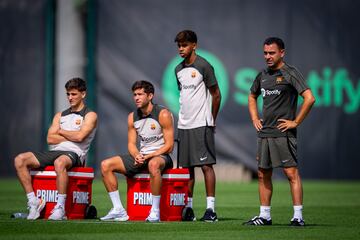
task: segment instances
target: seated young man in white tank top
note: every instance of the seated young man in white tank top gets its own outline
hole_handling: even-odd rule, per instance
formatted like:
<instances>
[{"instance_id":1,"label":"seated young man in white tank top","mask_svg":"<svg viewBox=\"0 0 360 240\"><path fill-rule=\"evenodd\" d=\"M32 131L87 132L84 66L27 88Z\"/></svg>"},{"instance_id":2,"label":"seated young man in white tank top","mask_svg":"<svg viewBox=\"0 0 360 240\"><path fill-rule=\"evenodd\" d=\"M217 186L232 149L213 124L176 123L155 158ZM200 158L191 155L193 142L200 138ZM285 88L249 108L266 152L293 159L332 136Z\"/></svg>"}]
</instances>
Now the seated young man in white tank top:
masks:
<instances>
[{"instance_id":1,"label":"seated young man in white tank top","mask_svg":"<svg viewBox=\"0 0 360 240\"><path fill-rule=\"evenodd\" d=\"M91 142L95 136L97 121L97 114L86 107L84 101L86 94L86 82L80 78L72 78L65 85L66 92L70 107L65 111L56 113L52 123L48 131L47 142L51 151L21 153L16 157L14 162L19 180L23 187L27 196L29 213L26 219L33 220L39 218L41 210L45 207L45 200L37 197L34 192L31 181L29 169L50 166L54 166L57 177L57 182L58 198L57 203L49 217L52 220L62 220L66 219L65 204L68 181L67 171L72 167L79 166L83 166Z\"/></svg>"}]
</instances>

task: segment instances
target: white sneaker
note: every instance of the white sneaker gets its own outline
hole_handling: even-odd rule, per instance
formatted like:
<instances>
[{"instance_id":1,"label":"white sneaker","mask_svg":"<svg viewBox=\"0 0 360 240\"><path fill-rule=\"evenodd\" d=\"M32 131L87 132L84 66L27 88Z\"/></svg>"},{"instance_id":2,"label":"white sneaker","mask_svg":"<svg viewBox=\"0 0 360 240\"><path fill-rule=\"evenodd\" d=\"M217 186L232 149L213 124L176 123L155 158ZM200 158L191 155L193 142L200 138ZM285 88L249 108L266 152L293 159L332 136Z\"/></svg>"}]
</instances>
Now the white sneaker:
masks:
<instances>
[{"instance_id":1,"label":"white sneaker","mask_svg":"<svg viewBox=\"0 0 360 240\"><path fill-rule=\"evenodd\" d=\"M125 209L124 208L120 209L112 208L108 213L106 216L100 218L101 221L119 221L123 222L128 220L129 218Z\"/></svg>"},{"instance_id":2,"label":"white sneaker","mask_svg":"<svg viewBox=\"0 0 360 240\"><path fill-rule=\"evenodd\" d=\"M146 218L146 222L152 222L152 223L156 222L160 222L160 211L150 211L150 213L148 217Z\"/></svg>"},{"instance_id":3,"label":"white sneaker","mask_svg":"<svg viewBox=\"0 0 360 240\"><path fill-rule=\"evenodd\" d=\"M56 205L52 211L51 210L51 214L48 219L51 220L65 220L67 219L65 211L64 206L60 205Z\"/></svg>"},{"instance_id":4,"label":"white sneaker","mask_svg":"<svg viewBox=\"0 0 360 240\"><path fill-rule=\"evenodd\" d=\"M44 199L40 198L41 199L36 199L36 201L34 202L28 202L28 205L29 213L27 217L28 220L34 220L38 218L39 218L40 214L44 207L45 207L46 203Z\"/></svg>"}]
</instances>

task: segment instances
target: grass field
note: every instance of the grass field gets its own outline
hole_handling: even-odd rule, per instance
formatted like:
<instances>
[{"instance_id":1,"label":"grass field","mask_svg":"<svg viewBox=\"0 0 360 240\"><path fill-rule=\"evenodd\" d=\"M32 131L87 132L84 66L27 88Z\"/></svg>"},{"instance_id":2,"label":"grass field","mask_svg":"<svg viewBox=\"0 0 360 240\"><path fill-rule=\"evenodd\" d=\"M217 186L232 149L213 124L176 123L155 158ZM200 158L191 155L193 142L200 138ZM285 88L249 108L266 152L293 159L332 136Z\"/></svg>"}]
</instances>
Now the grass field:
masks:
<instances>
[{"instance_id":1,"label":"grass field","mask_svg":"<svg viewBox=\"0 0 360 240\"><path fill-rule=\"evenodd\" d=\"M260 239L360 239L360 182L342 182L304 181L304 215L307 225L303 228L296 228L287 226L292 215L292 209L288 183L284 181L278 181L274 183L274 190L272 206L272 212L273 226L258 227L242 226L243 222L258 213L258 206L257 183L217 183L216 210L220 221L215 223L191 222L164 222L153 224L141 222L111 223L104 223L97 220L77 220L58 222L39 220L31 222L23 219L11 219L10 214L16 212L26 212L26 198L19 183L14 179L1 179L0 184L0 239L94 239L98 240L113 239ZM105 215L110 208L110 201L101 182L97 179L93 184L93 204L97 207L99 216ZM195 190L194 205L195 213L199 219L205 210L204 183L198 182ZM126 199L124 182L122 180L120 187L123 204L126 205Z\"/></svg>"}]
</instances>

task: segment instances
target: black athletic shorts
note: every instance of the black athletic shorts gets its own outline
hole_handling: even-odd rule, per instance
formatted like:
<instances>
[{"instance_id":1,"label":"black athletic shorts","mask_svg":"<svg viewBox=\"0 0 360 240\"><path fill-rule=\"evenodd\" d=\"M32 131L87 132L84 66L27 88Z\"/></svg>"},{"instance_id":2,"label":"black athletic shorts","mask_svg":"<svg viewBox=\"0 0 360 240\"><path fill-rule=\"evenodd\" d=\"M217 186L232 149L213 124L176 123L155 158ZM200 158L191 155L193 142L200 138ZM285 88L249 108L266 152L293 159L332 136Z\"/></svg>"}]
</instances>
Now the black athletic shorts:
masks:
<instances>
[{"instance_id":1,"label":"black athletic shorts","mask_svg":"<svg viewBox=\"0 0 360 240\"><path fill-rule=\"evenodd\" d=\"M131 155L127 154L125 155L120 155L121 158L124 164L126 170L126 174L124 174L128 177L131 177L138 173L140 173L148 170L148 162L146 162L142 165L140 166L135 166L135 161L133 157ZM171 158L168 154L163 154L165 155L160 155L165 161L165 166L163 170L173 168L173 162Z\"/></svg>"},{"instance_id":2,"label":"black athletic shorts","mask_svg":"<svg viewBox=\"0 0 360 240\"><path fill-rule=\"evenodd\" d=\"M296 138L292 137L277 137L275 138L267 137L265 138L258 138L257 143L257 159L259 168L267 169L279 167L297 167L297 142Z\"/></svg>"},{"instance_id":3,"label":"black athletic shorts","mask_svg":"<svg viewBox=\"0 0 360 240\"><path fill-rule=\"evenodd\" d=\"M40 167L43 168L47 166L53 166L56 159L62 155L66 155L71 159L72 163L72 167L78 166L82 166L82 164L80 160L78 155L76 153L69 151L46 151L42 152L32 152L40 163Z\"/></svg>"},{"instance_id":4,"label":"black athletic shorts","mask_svg":"<svg viewBox=\"0 0 360 240\"><path fill-rule=\"evenodd\" d=\"M178 149L179 153L179 166L184 167L193 167L205 165L211 165L216 164L216 156L214 136L214 127L205 126L193 129L178 129L179 147Z\"/></svg>"}]
</instances>

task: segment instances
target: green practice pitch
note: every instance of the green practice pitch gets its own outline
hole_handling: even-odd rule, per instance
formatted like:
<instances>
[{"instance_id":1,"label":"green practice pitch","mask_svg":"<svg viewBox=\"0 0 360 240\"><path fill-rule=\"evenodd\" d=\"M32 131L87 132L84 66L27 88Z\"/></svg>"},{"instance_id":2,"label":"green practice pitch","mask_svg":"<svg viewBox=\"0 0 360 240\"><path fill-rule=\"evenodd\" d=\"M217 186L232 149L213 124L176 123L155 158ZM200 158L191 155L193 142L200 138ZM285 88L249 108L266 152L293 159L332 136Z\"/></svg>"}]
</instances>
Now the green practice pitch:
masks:
<instances>
[{"instance_id":1,"label":"green practice pitch","mask_svg":"<svg viewBox=\"0 0 360 240\"><path fill-rule=\"evenodd\" d=\"M243 239L274 239L278 240L285 239L360 239L360 182L310 181L304 181L304 216L307 226L298 228L288 226L293 212L289 188L287 181L274 181L274 191L271 211L273 222L273 226L242 226L243 222L258 214L259 210L259 205L256 181L251 183L218 183L216 191L216 209L219 219L217 223L191 222L163 222L154 224L142 222L127 222L123 223L111 222L101 222L97 220L76 220L57 222L43 220L29 221L22 219L13 219L9 216L15 212L26 212L26 198L20 185L16 179L1 179L0 184L0 239L72 239L100 240L111 239ZM93 184L93 199L92 204L96 206L99 216L105 215L111 207L110 200L100 180L95 180ZM198 219L203 215L206 203L203 182L197 182L195 190L194 203L195 213ZM123 204L126 206L126 188L124 180L119 180L120 191Z\"/></svg>"}]
</instances>

